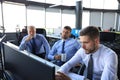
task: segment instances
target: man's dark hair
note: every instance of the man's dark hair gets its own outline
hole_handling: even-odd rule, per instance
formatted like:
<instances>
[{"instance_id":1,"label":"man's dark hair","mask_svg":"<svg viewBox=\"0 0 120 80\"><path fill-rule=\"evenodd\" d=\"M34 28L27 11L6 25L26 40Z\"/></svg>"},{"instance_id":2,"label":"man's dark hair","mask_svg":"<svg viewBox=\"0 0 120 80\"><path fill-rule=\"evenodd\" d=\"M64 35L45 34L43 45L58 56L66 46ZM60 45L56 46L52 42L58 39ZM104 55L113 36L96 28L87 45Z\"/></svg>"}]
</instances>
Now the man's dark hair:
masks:
<instances>
[{"instance_id":1,"label":"man's dark hair","mask_svg":"<svg viewBox=\"0 0 120 80\"><path fill-rule=\"evenodd\" d=\"M88 36L92 39L96 39L95 38L99 37L100 34L98 28L94 26L89 26L85 28L80 31L80 36Z\"/></svg>"},{"instance_id":2,"label":"man's dark hair","mask_svg":"<svg viewBox=\"0 0 120 80\"><path fill-rule=\"evenodd\" d=\"M64 29L66 29L70 31L71 33L71 29L72 30L70 26L65 26Z\"/></svg>"}]
</instances>

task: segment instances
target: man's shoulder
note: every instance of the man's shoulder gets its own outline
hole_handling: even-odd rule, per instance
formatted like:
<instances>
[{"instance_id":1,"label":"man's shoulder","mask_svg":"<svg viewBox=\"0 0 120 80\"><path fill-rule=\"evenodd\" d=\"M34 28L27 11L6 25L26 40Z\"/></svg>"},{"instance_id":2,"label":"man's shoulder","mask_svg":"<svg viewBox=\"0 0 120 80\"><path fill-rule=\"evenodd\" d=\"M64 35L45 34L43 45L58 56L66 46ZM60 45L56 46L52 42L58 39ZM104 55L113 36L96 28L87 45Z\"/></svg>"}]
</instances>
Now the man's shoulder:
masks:
<instances>
[{"instance_id":1,"label":"man's shoulder","mask_svg":"<svg viewBox=\"0 0 120 80\"><path fill-rule=\"evenodd\" d=\"M117 53L110 48L106 46L102 45L101 46L101 51L104 55L113 55ZM105 53L106 54L104 54L104 53Z\"/></svg>"},{"instance_id":2,"label":"man's shoulder","mask_svg":"<svg viewBox=\"0 0 120 80\"><path fill-rule=\"evenodd\" d=\"M24 39L29 35L26 35L22 38Z\"/></svg>"},{"instance_id":3,"label":"man's shoulder","mask_svg":"<svg viewBox=\"0 0 120 80\"><path fill-rule=\"evenodd\" d=\"M114 52L112 49L104 45L100 44L101 50L104 51L109 51Z\"/></svg>"},{"instance_id":4,"label":"man's shoulder","mask_svg":"<svg viewBox=\"0 0 120 80\"><path fill-rule=\"evenodd\" d=\"M66 41L74 43L74 42L78 42L76 41L78 40L71 38L67 39Z\"/></svg>"},{"instance_id":5,"label":"man's shoulder","mask_svg":"<svg viewBox=\"0 0 120 80\"><path fill-rule=\"evenodd\" d=\"M42 36L44 35L40 34L36 33L36 36Z\"/></svg>"},{"instance_id":6,"label":"man's shoulder","mask_svg":"<svg viewBox=\"0 0 120 80\"><path fill-rule=\"evenodd\" d=\"M40 34L36 34L36 38L45 38L44 35Z\"/></svg>"},{"instance_id":7,"label":"man's shoulder","mask_svg":"<svg viewBox=\"0 0 120 80\"><path fill-rule=\"evenodd\" d=\"M59 40L54 43L57 44L61 43L62 40Z\"/></svg>"}]
</instances>

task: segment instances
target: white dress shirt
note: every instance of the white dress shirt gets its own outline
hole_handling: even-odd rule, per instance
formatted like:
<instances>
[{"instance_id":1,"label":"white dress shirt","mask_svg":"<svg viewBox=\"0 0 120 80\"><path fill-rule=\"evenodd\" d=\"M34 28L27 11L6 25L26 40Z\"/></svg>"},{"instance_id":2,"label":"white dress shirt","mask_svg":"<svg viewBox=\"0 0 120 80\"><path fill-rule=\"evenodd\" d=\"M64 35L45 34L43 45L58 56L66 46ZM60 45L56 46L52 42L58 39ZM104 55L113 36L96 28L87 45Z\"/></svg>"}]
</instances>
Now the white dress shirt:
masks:
<instances>
[{"instance_id":1,"label":"white dress shirt","mask_svg":"<svg viewBox=\"0 0 120 80\"><path fill-rule=\"evenodd\" d=\"M86 66L85 72L86 72L88 64L88 61L90 57L90 54L93 54L93 60L94 64L93 67L94 65L93 72L93 80L116 80L117 78L117 72L118 60L117 56L115 52L109 48L101 44L99 45L99 49L95 52L94 53L86 54L84 49L82 48L80 48L74 56L66 63L62 66L61 67L58 71L62 72L66 74L69 74L69 70L78 63L84 63ZM76 79L71 79L73 80L83 80L83 78L81 79L81 75L80 77L78 76L76 76ZM86 76L85 74L84 77Z\"/></svg>"}]
</instances>

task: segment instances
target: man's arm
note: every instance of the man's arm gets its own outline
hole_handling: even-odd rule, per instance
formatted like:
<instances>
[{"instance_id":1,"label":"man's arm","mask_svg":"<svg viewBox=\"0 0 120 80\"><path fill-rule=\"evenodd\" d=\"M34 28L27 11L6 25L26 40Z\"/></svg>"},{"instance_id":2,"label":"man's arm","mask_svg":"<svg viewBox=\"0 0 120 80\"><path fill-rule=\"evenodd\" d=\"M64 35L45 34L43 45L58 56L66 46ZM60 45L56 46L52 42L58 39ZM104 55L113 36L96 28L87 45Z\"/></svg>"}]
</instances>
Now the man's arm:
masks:
<instances>
[{"instance_id":1,"label":"man's arm","mask_svg":"<svg viewBox=\"0 0 120 80\"><path fill-rule=\"evenodd\" d=\"M71 59L63 65L62 65L58 71L59 72L63 73L68 76L70 76L68 77L72 79L70 80L88 80L86 79L84 78L86 77L73 73L69 72L71 71L69 70L77 64L81 62L79 61L82 61L82 56L81 58L83 51L82 49L79 49ZM61 80L62 80L62 79L61 78ZM68 80L69 80L69 79L68 78Z\"/></svg>"},{"instance_id":2,"label":"man's arm","mask_svg":"<svg viewBox=\"0 0 120 80\"><path fill-rule=\"evenodd\" d=\"M110 54L105 60L105 66L103 70L102 77L101 75L101 80L116 80L117 78L117 72L118 60L117 56L114 52L114 54Z\"/></svg>"},{"instance_id":3,"label":"man's arm","mask_svg":"<svg viewBox=\"0 0 120 80\"><path fill-rule=\"evenodd\" d=\"M90 80L88 79L83 76L73 73L71 73L67 74L67 75L61 72L57 72L55 76L55 80Z\"/></svg>"},{"instance_id":4,"label":"man's arm","mask_svg":"<svg viewBox=\"0 0 120 80\"><path fill-rule=\"evenodd\" d=\"M81 60L82 62L81 53L82 53L80 49L79 49L72 58L68 61L62 66L61 67L58 71L62 72L67 74L71 68L75 66L76 64L80 63Z\"/></svg>"},{"instance_id":5,"label":"man's arm","mask_svg":"<svg viewBox=\"0 0 120 80\"><path fill-rule=\"evenodd\" d=\"M54 60L54 56L57 52L56 45L58 44L55 43L50 51L48 55L48 59L53 60Z\"/></svg>"},{"instance_id":6,"label":"man's arm","mask_svg":"<svg viewBox=\"0 0 120 80\"><path fill-rule=\"evenodd\" d=\"M55 76L55 80L71 80L68 76L61 72L57 72Z\"/></svg>"},{"instance_id":7,"label":"man's arm","mask_svg":"<svg viewBox=\"0 0 120 80\"><path fill-rule=\"evenodd\" d=\"M20 51L21 50L25 50L26 48L26 35L22 40L19 46Z\"/></svg>"},{"instance_id":8,"label":"man's arm","mask_svg":"<svg viewBox=\"0 0 120 80\"><path fill-rule=\"evenodd\" d=\"M42 36L43 41L42 39L43 43L44 48L45 47L46 54L45 58L47 58L50 50L50 46L48 42L44 36Z\"/></svg>"}]
</instances>

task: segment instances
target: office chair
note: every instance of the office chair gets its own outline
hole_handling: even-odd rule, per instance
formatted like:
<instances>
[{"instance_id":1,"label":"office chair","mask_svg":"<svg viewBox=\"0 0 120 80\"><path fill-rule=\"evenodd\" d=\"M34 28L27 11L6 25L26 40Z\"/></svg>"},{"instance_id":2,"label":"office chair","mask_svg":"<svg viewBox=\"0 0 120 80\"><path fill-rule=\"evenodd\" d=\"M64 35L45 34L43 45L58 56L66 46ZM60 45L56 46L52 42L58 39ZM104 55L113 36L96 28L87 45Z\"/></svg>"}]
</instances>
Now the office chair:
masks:
<instances>
[{"instance_id":1,"label":"office chair","mask_svg":"<svg viewBox=\"0 0 120 80\"><path fill-rule=\"evenodd\" d=\"M74 38L75 40L75 35L71 34L70 38Z\"/></svg>"},{"instance_id":2,"label":"office chair","mask_svg":"<svg viewBox=\"0 0 120 80\"><path fill-rule=\"evenodd\" d=\"M22 31L21 31L19 36L17 36L18 40L19 45L23 37L27 35L28 33L27 34L27 29L22 29ZM46 38L46 30L42 28L36 28L36 33L44 35Z\"/></svg>"},{"instance_id":3,"label":"office chair","mask_svg":"<svg viewBox=\"0 0 120 80\"><path fill-rule=\"evenodd\" d=\"M36 33L41 34L47 39L46 34L46 30L43 28L36 28ZM45 51L45 47L43 47L44 49ZM46 50L45 53L46 55Z\"/></svg>"},{"instance_id":4,"label":"office chair","mask_svg":"<svg viewBox=\"0 0 120 80\"><path fill-rule=\"evenodd\" d=\"M112 32L100 32L100 41L107 41L111 42L115 40L115 36L116 34Z\"/></svg>"},{"instance_id":5,"label":"office chair","mask_svg":"<svg viewBox=\"0 0 120 80\"><path fill-rule=\"evenodd\" d=\"M46 30L43 28L36 28L36 33L44 35L46 38Z\"/></svg>"}]
</instances>

